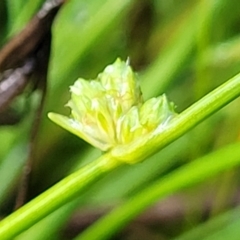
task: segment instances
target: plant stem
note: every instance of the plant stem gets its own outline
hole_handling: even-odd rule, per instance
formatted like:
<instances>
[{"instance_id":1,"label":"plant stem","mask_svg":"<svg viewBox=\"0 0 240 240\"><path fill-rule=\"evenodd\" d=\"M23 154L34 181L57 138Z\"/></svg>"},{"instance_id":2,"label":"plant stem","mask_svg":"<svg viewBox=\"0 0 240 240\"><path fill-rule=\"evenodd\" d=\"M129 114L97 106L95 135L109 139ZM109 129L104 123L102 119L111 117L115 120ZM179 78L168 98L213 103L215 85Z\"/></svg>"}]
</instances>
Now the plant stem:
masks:
<instances>
[{"instance_id":1,"label":"plant stem","mask_svg":"<svg viewBox=\"0 0 240 240\"><path fill-rule=\"evenodd\" d=\"M11 239L37 222L61 206L67 203L75 197L79 195L90 184L95 181L99 178L105 173L117 167L121 162L117 161L110 156L110 154L105 154L93 162L87 165L76 172L70 175L30 202L25 205L21 208L0 222L0 240Z\"/></svg>"},{"instance_id":2,"label":"plant stem","mask_svg":"<svg viewBox=\"0 0 240 240\"><path fill-rule=\"evenodd\" d=\"M110 171L125 162L131 163L138 162L147 158L175 140L212 114L240 95L240 73L210 93L169 122L165 129L150 135L144 139L140 139L126 146L120 146L115 148L110 152L101 157L75 173L70 175L48 190L33 200L5 219L0 224L0 239L10 239L34 224L58 208L74 198L88 186L95 181L106 172Z\"/></svg>"}]
</instances>

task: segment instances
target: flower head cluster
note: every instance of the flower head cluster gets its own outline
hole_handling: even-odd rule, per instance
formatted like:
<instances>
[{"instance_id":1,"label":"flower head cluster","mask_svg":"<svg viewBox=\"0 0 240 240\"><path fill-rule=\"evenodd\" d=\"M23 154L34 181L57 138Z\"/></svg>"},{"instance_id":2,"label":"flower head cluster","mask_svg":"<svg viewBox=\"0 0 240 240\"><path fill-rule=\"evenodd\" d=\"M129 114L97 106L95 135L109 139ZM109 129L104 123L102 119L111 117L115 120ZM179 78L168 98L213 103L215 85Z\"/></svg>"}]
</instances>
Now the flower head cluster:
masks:
<instances>
[{"instance_id":1,"label":"flower head cluster","mask_svg":"<svg viewBox=\"0 0 240 240\"><path fill-rule=\"evenodd\" d=\"M80 78L70 88L71 98L67 105L71 110L71 116L68 117L53 113L49 113L49 118L62 127L83 139L103 151L107 151L113 148L117 145L130 143L136 139L142 137L147 134L163 127L170 118L175 115L173 103L169 103L165 95L155 98L150 99L144 103L139 84L135 75L128 63L122 61L118 58L113 64L106 67L102 73L98 75L97 79L88 81Z\"/></svg>"}]
</instances>

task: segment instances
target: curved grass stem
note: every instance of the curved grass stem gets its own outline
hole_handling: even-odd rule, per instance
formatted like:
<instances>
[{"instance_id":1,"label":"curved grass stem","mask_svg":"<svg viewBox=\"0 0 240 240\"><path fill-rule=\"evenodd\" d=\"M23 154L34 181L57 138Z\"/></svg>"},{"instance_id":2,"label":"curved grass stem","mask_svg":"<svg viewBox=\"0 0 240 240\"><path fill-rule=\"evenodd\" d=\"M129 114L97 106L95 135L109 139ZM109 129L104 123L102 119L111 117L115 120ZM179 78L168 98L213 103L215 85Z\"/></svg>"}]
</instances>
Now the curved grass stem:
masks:
<instances>
[{"instance_id":1,"label":"curved grass stem","mask_svg":"<svg viewBox=\"0 0 240 240\"><path fill-rule=\"evenodd\" d=\"M210 93L187 109L172 120L161 133L155 134L143 139L140 139L126 146L119 146L114 149L73 174L70 175L42 194L0 222L0 239L11 239L15 236L33 225L37 222L42 219L61 206L62 206L85 190L87 186L99 179L103 174L112 170L125 162L138 162L145 159L149 156L155 153L181 136L196 125L240 95L240 73Z\"/></svg>"},{"instance_id":2,"label":"curved grass stem","mask_svg":"<svg viewBox=\"0 0 240 240\"><path fill-rule=\"evenodd\" d=\"M46 216L61 206L62 206L70 201L75 197L79 196L79 194L85 190L90 184L98 179L107 172L112 170L116 167L121 163L112 158L109 154L105 154L93 162L87 165L76 172L70 175L40 195L0 222L0 239L11 239L20 233L27 229Z\"/></svg>"}]
</instances>

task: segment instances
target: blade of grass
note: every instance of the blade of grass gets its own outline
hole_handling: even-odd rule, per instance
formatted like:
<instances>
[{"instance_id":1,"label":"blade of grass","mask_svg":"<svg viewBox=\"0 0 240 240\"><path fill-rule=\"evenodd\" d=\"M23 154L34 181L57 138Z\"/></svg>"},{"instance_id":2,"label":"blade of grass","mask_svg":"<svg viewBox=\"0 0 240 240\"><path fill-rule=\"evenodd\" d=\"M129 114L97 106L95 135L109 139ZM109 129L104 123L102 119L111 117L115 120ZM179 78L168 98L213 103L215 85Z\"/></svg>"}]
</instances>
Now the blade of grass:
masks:
<instances>
[{"instance_id":1,"label":"blade of grass","mask_svg":"<svg viewBox=\"0 0 240 240\"><path fill-rule=\"evenodd\" d=\"M109 29L111 25L117 24L119 18L130 5L134 0L125 0L117 2L112 0L107 1L103 2L99 9L91 14L95 14L94 17L89 18L87 22L79 28L75 30L75 35L72 39L67 35L66 37L65 31L69 32L63 28L59 34L58 38L56 40L56 48L60 49L65 47L61 44L67 41L67 46L78 46L76 47L67 47L67 49L60 51L62 55L58 56L58 52L53 52L53 54L56 54L56 59L60 59L57 64L53 66L51 73L52 79L57 79L61 76L61 79L68 78L68 73L72 71L72 69L76 67L76 64L94 42L97 41L99 36ZM70 26L65 24L64 23L63 27L67 28ZM61 81L56 82L56 84L60 85ZM80 40L81 44L78 44ZM111 11L108 10L111 9Z\"/></svg>"},{"instance_id":2,"label":"blade of grass","mask_svg":"<svg viewBox=\"0 0 240 240\"><path fill-rule=\"evenodd\" d=\"M174 37L169 43L158 57L151 65L143 74L142 78L142 89L144 89L144 95L146 99L150 98L150 97L159 95L169 85L171 81L176 75L188 59L196 44L196 35L203 31L210 20L213 13L215 11L222 7L225 3L225 0L219 0L217 1L213 1L204 13L206 14L200 17L199 14L200 14L199 9L201 9L202 1L199 1L189 14L184 20L180 29L176 32ZM151 84L148 83L151 79ZM199 21L200 18L203 21Z\"/></svg>"},{"instance_id":3,"label":"blade of grass","mask_svg":"<svg viewBox=\"0 0 240 240\"><path fill-rule=\"evenodd\" d=\"M9 5L8 8L10 12L11 10L11 17L14 21L9 25L8 37L13 35L23 27L26 23L33 15L36 12L43 0L37 0L33 1L29 0L24 2L23 6L19 9L20 5L19 3L19 6L13 6L17 9L12 9L11 3L9 1ZM18 2L20 1L15 1L16 3ZM14 0L10 1L13 2L13 1Z\"/></svg>"},{"instance_id":4,"label":"blade of grass","mask_svg":"<svg viewBox=\"0 0 240 240\"><path fill-rule=\"evenodd\" d=\"M219 239L230 239L232 240L234 235L238 237L239 237L239 233L240 229L239 230L240 218L240 207L237 207L212 219L211 219L207 222L198 226L176 238L173 240L190 240L194 239L194 240ZM235 225L236 226L235 230L229 231L227 230L230 228ZM224 231L227 235L227 231L228 232L228 233L227 237L224 233ZM217 235L218 235L219 238L213 237ZM237 235L235 231L239 231Z\"/></svg>"},{"instance_id":5,"label":"blade of grass","mask_svg":"<svg viewBox=\"0 0 240 240\"><path fill-rule=\"evenodd\" d=\"M130 199L130 200L120 207L114 210L109 214L101 219L91 226L81 235L75 238L75 240L84 240L82 239L94 240L107 239L124 227L133 219L148 207L158 201L187 187L189 187L201 182L233 167L240 165L240 143L235 143L208 155L207 155L188 164L162 178Z\"/></svg>"},{"instance_id":6,"label":"blade of grass","mask_svg":"<svg viewBox=\"0 0 240 240\"><path fill-rule=\"evenodd\" d=\"M12 149L11 150L10 154L5 157L3 161L0 165L0 207L1 207L4 201L13 188L15 183L17 179L21 174L22 170L23 165L24 167L26 156L26 152L27 154L26 147L27 145L25 141L21 144L17 145Z\"/></svg>"}]
</instances>

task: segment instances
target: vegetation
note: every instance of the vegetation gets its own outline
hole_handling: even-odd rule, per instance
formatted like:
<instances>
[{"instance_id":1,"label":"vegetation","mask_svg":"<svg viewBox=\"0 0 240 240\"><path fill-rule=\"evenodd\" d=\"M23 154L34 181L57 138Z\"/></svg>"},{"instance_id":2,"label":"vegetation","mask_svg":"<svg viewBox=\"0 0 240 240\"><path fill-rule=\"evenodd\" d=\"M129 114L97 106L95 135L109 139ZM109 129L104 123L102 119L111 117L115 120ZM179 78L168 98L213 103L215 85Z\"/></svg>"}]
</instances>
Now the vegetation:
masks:
<instances>
[{"instance_id":1,"label":"vegetation","mask_svg":"<svg viewBox=\"0 0 240 240\"><path fill-rule=\"evenodd\" d=\"M238 195L240 155L240 114L239 107L240 84L239 51L240 41L238 30L240 20L237 0L167 1L154 0L90 1L68 0L59 13L53 27L53 40L51 60L49 71L49 86L46 106L43 114L28 197L29 203L11 215L16 189L26 157L29 138L30 125L39 97L37 92L32 95L28 111L19 125L0 128L0 210L2 218L9 216L0 223L0 239L42 239L173 239L177 240L198 239L239 239L239 199ZM70 111L64 106L70 97L68 88L78 78L93 79L108 65L115 61L117 57L124 59L130 58L131 65L138 74L144 100L164 94L177 105L176 110L179 114L169 124L166 130L153 137L140 136L138 141L132 144L117 147L104 154L82 140L58 127L47 118L47 113L52 111L68 115ZM43 1L32 1L13 0L0 2L1 34L1 46L12 35L21 29L41 5ZM21 96L19 102L28 96Z\"/></svg>"}]
</instances>

